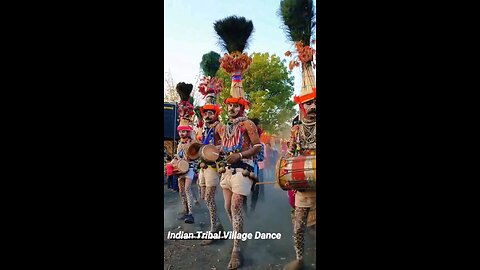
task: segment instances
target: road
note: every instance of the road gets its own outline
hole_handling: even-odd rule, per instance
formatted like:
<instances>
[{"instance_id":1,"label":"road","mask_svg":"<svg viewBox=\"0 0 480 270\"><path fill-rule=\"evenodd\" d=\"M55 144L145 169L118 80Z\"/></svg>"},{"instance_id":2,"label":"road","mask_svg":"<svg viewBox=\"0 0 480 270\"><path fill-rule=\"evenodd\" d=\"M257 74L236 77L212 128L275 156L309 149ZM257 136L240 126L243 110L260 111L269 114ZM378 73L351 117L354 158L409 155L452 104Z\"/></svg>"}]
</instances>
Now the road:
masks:
<instances>
[{"instance_id":1,"label":"road","mask_svg":"<svg viewBox=\"0 0 480 270\"><path fill-rule=\"evenodd\" d=\"M281 238L277 240L269 240L253 239L242 242L243 264L239 269L283 269L284 265L295 258L292 235L291 208L288 201L286 192L273 185L264 185L264 193L260 197L254 212L249 211L245 220L244 232L266 232L281 233ZM188 232L209 231L209 218L208 209L203 201L199 207L194 208L195 224L187 224L177 218L182 209L181 200L178 193L167 190L165 185L164 196L164 269L172 270L177 269L227 269L234 240L219 240L208 246L200 246L201 240L176 240L166 239L169 231L173 233L180 231ZM306 233L305 259L306 269L316 269L315 246L316 238L313 232ZM223 196L221 190L217 188L216 196L217 212L225 230L230 232L232 228L225 211ZM248 208L250 208L251 196L248 196ZM192 189L198 194L197 185Z\"/></svg>"}]
</instances>

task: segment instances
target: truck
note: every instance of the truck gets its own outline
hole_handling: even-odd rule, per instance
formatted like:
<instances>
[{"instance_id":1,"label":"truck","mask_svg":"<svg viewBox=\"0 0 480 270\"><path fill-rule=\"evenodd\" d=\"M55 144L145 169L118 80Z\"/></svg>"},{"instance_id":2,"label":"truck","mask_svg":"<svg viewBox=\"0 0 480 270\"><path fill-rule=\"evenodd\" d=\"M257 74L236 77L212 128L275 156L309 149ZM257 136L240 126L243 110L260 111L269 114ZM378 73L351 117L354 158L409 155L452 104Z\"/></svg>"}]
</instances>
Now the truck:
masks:
<instances>
[{"instance_id":1,"label":"truck","mask_svg":"<svg viewBox=\"0 0 480 270\"><path fill-rule=\"evenodd\" d=\"M164 149L167 155L173 156L175 152L176 147L179 137L177 130L178 124L179 124L178 115L177 111L178 107L176 102L164 102L164 136L163 141L164 139Z\"/></svg>"}]
</instances>

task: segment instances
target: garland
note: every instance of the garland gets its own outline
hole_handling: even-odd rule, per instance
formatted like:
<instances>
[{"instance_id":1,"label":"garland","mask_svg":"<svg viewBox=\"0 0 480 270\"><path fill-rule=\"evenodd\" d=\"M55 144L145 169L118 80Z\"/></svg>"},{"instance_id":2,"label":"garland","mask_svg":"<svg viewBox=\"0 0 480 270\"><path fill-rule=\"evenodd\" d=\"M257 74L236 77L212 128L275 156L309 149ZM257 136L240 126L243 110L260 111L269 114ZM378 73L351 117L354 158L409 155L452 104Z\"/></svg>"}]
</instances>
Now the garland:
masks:
<instances>
[{"instance_id":1,"label":"garland","mask_svg":"<svg viewBox=\"0 0 480 270\"><path fill-rule=\"evenodd\" d=\"M308 46L304 46L302 42L298 41L299 42L295 42L296 52L287 51L285 54L286 57L293 56L293 60L290 61L289 65L289 69L291 70L295 67L301 66L300 65L300 63L306 64L312 62L313 62L315 54L316 54L316 50L307 45ZM316 67L315 63L312 63L314 69ZM312 43L315 44L315 42L313 39Z\"/></svg>"},{"instance_id":2,"label":"garland","mask_svg":"<svg viewBox=\"0 0 480 270\"><path fill-rule=\"evenodd\" d=\"M226 54L225 52L224 56L220 60L221 66L227 73L231 74L237 71L239 71L244 72L249 66L252 62L253 61L251 57L250 57L245 53L235 52L230 53L232 54Z\"/></svg>"}]
</instances>

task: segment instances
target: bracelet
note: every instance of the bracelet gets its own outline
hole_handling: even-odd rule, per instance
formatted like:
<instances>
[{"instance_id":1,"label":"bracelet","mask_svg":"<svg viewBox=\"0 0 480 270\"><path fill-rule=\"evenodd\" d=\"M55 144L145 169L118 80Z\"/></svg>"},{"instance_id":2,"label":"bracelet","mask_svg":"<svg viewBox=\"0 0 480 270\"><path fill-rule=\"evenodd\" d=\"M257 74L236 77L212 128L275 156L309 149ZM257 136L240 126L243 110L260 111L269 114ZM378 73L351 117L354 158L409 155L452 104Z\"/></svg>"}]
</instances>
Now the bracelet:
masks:
<instances>
[{"instance_id":1,"label":"bracelet","mask_svg":"<svg viewBox=\"0 0 480 270\"><path fill-rule=\"evenodd\" d=\"M241 160L242 158L243 160L243 156L242 153L239 152Z\"/></svg>"}]
</instances>

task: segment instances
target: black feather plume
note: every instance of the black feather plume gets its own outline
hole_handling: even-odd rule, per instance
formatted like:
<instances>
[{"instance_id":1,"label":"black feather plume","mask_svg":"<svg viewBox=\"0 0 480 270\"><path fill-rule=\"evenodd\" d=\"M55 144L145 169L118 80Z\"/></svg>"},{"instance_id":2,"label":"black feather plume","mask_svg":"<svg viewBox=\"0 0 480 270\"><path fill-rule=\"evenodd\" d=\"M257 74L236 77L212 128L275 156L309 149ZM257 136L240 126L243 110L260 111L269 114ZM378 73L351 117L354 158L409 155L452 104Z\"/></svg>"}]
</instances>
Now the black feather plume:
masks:
<instances>
[{"instance_id":1,"label":"black feather plume","mask_svg":"<svg viewBox=\"0 0 480 270\"><path fill-rule=\"evenodd\" d=\"M279 14L284 24L284 29L289 39L294 42L298 41L302 41L304 46L310 45L310 39L314 30L315 26L315 22L314 20L315 16L313 4L313 0L282 0L280 3L280 7Z\"/></svg>"},{"instance_id":2,"label":"black feather plume","mask_svg":"<svg viewBox=\"0 0 480 270\"><path fill-rule=\"evenodd\" d=\"M215 77L215 76L217 72L220 67L220 61L219 63L220 56L218 53L211 51L208 53L203 55L202 58L200 65L205 76Z\"/></svg>"},{"instance_id":3,"label":"black feather plume","mask_svg":"<svg viewBox=\"0 0 480 270\"><path fill-rule=\"evenodd\" d=\"M183 82L177 83L176 90L180 97L182 101L188 101L190 97L190 95L193 89L193 85L191 84L187 84Z\"/></svg>"},{"instance_id":4,"label":"black feather plume","mask_svg":"<svg viewBox=\"0 0 480 270\"><path fill-rule=\"evenodd\" d=\"M219 37L219 45L224 49L230 53L237 51L242 53L244 49L248 47L248 41L253 31L253 24L251 20L246 21L245 17L230 16L228 17L214 22L214 29Z\"/></svg>"}]
</instances>

